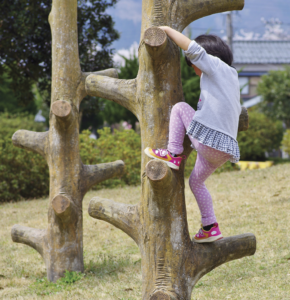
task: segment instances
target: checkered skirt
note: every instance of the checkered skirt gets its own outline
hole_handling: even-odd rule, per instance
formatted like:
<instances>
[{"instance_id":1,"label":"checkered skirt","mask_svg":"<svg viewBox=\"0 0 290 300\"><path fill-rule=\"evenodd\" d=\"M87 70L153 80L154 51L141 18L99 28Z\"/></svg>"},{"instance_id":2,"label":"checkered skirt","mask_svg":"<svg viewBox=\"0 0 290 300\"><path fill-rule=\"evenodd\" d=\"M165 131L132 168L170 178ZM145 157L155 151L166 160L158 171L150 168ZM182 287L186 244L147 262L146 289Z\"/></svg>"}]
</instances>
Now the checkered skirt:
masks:
<instances>
[{"instance_id":1,"label":"checkered skirt","mask_svg":"<svg viewBox=\"0 0 290 300\"><path fill-rule=\"evenodd\" d=\"M192 120L187 130L187 133L204 145L205 145L223 152L227 153L231 155L230 162L235 163L239 161L240 157L240 153L239 149L238 142L229 136L225 134L212 129L207 127L196 121Z\"/></svg>"}]
</instances>

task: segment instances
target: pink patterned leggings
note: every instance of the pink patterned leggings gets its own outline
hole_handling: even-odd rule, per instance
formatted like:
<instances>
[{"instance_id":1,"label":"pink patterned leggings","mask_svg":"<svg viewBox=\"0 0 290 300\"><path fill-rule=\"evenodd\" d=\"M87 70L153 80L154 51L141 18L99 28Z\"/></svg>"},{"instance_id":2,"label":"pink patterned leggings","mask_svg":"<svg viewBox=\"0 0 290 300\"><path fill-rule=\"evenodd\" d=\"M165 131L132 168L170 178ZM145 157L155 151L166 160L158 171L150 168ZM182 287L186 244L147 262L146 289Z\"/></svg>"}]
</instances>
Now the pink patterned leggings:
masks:
<instances>
[{"instance_id":1,"label":"pink patterned leggings","mask_svg":"<svg viewBox=\"0 0 290 300\"><path fill-rule=\"evenodd\" d=\"M216 219L214 212L212 200L211 196L204 183L207 178L219 167L225 163L230 157L230 155L202 144L189 135L191 141L197 151L197 157L195 165L189 179L189 184L198 204L201 214L202 225L205 226L215 223ZM191 106L184 102L180 102L173 107L171 112L169 130L169 138L168 149L171 153L180 154L183 152L183 143L186 130L190 124L195 113L195 111Z\"/></svg>"}]
</instances>

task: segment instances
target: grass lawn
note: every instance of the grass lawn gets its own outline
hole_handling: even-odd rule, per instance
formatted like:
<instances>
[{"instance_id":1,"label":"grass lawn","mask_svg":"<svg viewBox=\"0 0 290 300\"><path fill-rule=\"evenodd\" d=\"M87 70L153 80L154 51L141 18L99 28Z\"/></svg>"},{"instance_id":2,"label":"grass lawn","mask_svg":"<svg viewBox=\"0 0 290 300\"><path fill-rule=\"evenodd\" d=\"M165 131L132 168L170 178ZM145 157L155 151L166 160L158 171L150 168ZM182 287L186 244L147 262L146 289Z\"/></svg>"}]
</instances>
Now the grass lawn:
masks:
<instances>
[{"instance_id":1,"label":"grass lawn","mask_svg":"<svg viewBox=\"0 0 290 300\"><path fill-rule=\"evenodd\" d=\"M139 185L111 190L107 189L88 193L84 200L84 249L85 271L84 275L72 274L66 278L68 282L76 281L72 284L61 281L56 284L47 283L45 266L39 254L30 247L12 242L10 235L11 228L15 223L36 228L45 228L47 224L47 214L48 200L44 199L4 204L0 204L0 299L115 299L126 300L141 299L141 276L139 251L133 240L121 231L106 223L89 217L87 210L89 201L94 195L126 203L134 204L139 201L141 189ZM223 235L228 236L251 232L255 234L257 239L257 250L255 255L231 262L217 268L202 278L195 287L192 294L192 299L290 299L290 234L289 230L290 218L290 166L286 164L260 170L230 172L212 176L207 180L207 185L213 197L216 213ZM187 183L186 194L189 228L191 235L195 234L200 226L200 218L198 209Z\"/></svg>"}]
</instances>

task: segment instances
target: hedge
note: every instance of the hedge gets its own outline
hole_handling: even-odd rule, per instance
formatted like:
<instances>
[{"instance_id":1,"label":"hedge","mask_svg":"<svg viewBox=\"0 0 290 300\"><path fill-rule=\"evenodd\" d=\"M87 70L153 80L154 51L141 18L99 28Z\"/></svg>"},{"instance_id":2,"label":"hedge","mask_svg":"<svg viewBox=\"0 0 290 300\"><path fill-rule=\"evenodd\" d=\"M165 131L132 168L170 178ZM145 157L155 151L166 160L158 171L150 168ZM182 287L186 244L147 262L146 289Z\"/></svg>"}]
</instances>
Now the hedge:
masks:
<instances>
[{"instance_id":1,"label":"hedge","mask_svg":"<svg viewBox=\"0 0 290 300\"><path fill-rule=\"evenodd\" d=\"M32 198L41 197L48 194L49 189L48 180L48 168L44 159L39 155L13 146L11 138L14 132L21 128L24 129L36 131L44 131L44 125L33 121L33 116L23 114L17 115L10 115L7 113L1 113L0 116L0 202L15 200L18 200L22 198Z\"/></svg>"},{"instance_id":2,"label":"hedge","mask_svg":"<svg viewBox=\"0 0 290 300\"><path fill-rule=\"evenodd\" d=\"M6 114L0 114L0 202L11 201L16 201L21 199L38 198L47 196L49 192L49 174L46 162L41 155L13 146L11 139L14 132L19 129L24 129L36 131L44 131L44 125L33 122L33 116L23 115L13 116ZM80 135L80 155L84 164L96 164L110 162L120 159L124 161L126 170L125 175L119 178L107 180L93 187L93 189L99 189L105 187L113 188L117 186L132 185L138 185L140 182L141 148L141 137L133 130L114 131L112 134L110 128L104 128L98 131L100 136L97 140L89 138L90 130L83 131ZM196 157L196 151L192 151L185 168L185 177L189 177L194 165ZM232 164L227 163L217 170L218 173L236 169Z\"/></svg>"}]
</instances>

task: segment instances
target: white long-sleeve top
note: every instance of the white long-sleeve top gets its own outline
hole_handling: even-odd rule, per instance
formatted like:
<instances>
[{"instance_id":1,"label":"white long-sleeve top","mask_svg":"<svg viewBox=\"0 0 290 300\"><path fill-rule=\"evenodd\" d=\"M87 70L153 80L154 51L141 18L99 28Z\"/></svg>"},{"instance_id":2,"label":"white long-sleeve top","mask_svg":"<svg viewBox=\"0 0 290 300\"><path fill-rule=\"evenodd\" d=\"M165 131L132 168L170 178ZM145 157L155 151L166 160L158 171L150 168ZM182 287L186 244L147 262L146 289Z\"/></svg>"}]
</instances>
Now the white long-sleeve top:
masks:
<instances>
[{"instance_id":1,"label":"white long-sleeve top","mask_svg":"<svg viewBox=\"0 0 290 300\"><path fill-rule=\"evenodd\" d=\"M200 97L201 102L200 105L201 109L196 112L192 119L210 128L228 135L236 140L238 128L239 116L241 112L240 97L240 91L237 71L225 63L217 57L207 54L205 50L193 40L189 46L185 54L194 65L199 68L202 72L200 83L201 92Z\"/></svg>"},{"instance_id":2,"label":"white long-sleeve top","mask_svg":"<svg viewBox=\"0 0 290 300\"><path fill-rule=\"evenodd\" d=\"M199 44L192 40L185 54L192 64L199 68L202 72L200 83L201 92L200 97L199 108L196 112L190 125L186 132L191 135L202 143L206 145L232 155L231 161L236 163L239 159L239 151L238 144L236 140L238 129L239 117L241 112L239 83L237 71L225 63L217 57L208 54Z\"/></svg>"}]
</instances>

